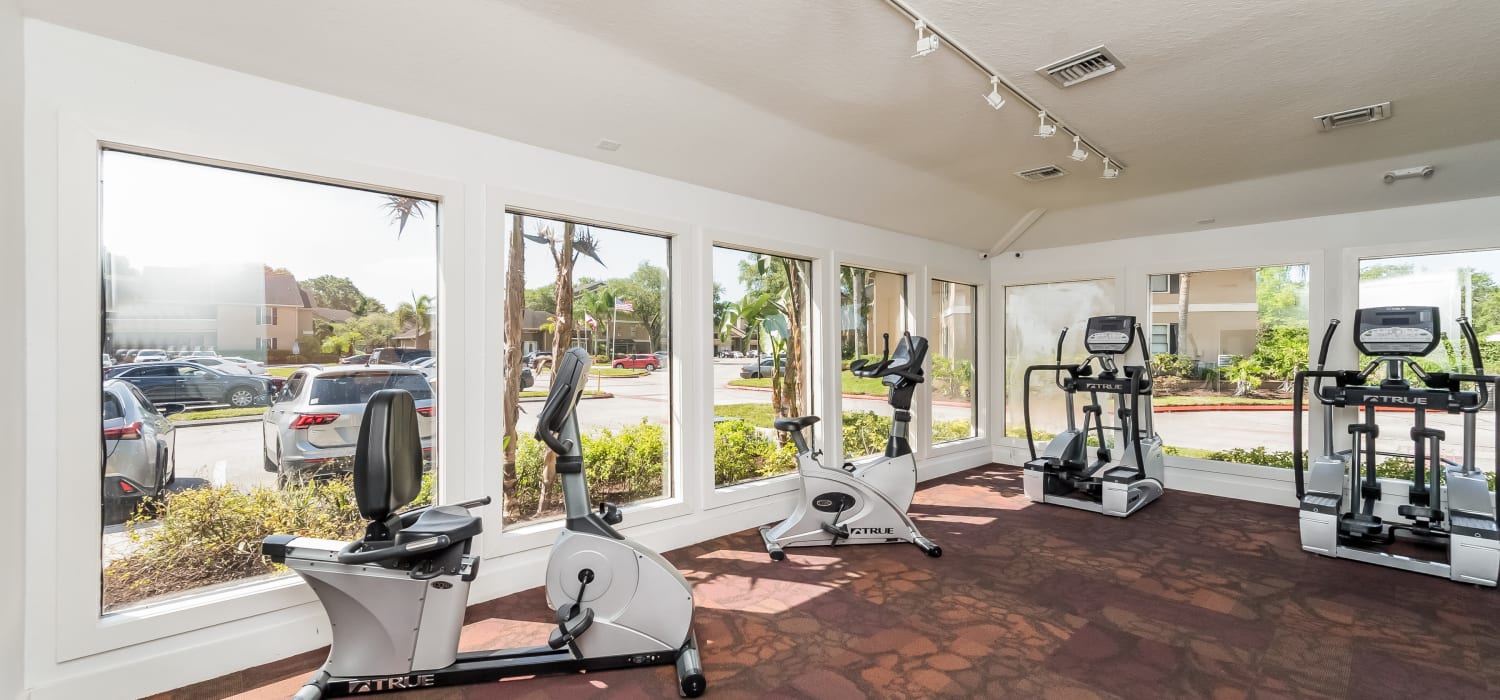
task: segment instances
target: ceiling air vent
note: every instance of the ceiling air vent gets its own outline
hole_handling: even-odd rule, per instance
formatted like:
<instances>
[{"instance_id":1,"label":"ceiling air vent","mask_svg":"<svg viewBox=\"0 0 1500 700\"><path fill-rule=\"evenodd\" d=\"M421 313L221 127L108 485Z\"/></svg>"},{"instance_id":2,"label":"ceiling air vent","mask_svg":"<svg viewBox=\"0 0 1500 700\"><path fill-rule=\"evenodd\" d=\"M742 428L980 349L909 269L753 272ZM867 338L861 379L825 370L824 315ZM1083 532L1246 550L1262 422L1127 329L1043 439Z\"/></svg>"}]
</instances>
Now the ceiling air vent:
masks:
<instances>
[{"instance_id":1,"label":"ceiling air vent","mask_svg":"<svg viewBox=\"0 0 1500 700\"><path fill-rule=\"evenodd\" d=\"M1068 174L1066 171L1055 165L1049 165L1016 172L1015 175L1025 180L1032 182L1037 182L1059 178Z\"/></svg>"},{"instance_id":2,"label":"ceiling air vent","mask_svg":"<svg viewBox=\"0 0 1500 700\"><path fill-rule=\"evenodd\" d=\"M1391 116L1391 103L1387 101L1379 104L1327 114L1316 117L1323 132L1343 127L1387 119Z\"/></svg>"},{"instance_id":3,"label":"ceiling air vent","mask_svg":"<svg viewBox=\"0 0 1500 700\"><path fill-rule=\"evenodd\" d=\"M1090 50L1037 69L1038 73L1042 74L1058 86L1064 88L1070 87L1089 80L1107 75L1125 67L1107 48L1100 46Z\"/></svg>"}]
</instances>

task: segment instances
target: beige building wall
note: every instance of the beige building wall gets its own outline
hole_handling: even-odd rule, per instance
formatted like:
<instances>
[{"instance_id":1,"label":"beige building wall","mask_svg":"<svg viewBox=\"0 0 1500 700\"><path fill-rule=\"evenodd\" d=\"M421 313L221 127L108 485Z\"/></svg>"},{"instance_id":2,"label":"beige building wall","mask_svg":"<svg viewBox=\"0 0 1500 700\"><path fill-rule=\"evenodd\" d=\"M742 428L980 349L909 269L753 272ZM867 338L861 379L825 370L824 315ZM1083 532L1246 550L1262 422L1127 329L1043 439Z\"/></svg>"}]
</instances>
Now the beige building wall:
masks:
<instances>
[{"instance_id":1,"label":"beige building wall","mask_svg":"<svg viewBox=\"0 0 1500 700\"><path fill-rule=\"evenodd\" d=\"M885 272L871 272L867 291L870 295L869 318L867 329L867 347L872 354L881 353L883 346L883 334L890 333L893 350L904 328L904 309L905 275Z\"/></svg>"},{"instance_id":2,"label":"beige building wall","mask_svg":"<svg viewBox=\"0 0 1500 700\"><path fill-rule=\"evenodd\" d=\"M1258 323L1256 296L1256 268L1191 273L1189 284L1189 311L1187 348L1178 348L1178 354L1190 356L1203 363L1214 364L1220 355L1248 355L1254 352ZM1165 325L1178 323L1179 293L1151 293L1151 324Z\"/></svg>"}]
</instances>

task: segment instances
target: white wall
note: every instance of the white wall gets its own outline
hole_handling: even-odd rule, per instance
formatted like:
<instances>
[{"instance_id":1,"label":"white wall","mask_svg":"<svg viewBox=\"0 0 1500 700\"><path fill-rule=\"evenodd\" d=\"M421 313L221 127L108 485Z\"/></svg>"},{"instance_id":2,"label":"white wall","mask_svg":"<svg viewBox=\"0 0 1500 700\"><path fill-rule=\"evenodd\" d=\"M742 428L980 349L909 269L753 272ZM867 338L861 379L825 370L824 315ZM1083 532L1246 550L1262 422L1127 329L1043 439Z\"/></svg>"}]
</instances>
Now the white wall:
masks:
<instances>
[{"instance_id":1,"label":"white wall","mask_svg":"<svg viewBox=\"0 0 1500 700\"><path fill-rule=\"evenodd\" d=\"M100 621L89 597L97 595L98 508L81 508L66 484L97 481L97 456L62 437L97 430L97 421L65 407L97 401L97 379L80 369L93 366L98 324L66 321L96 317L97 262L84 251L97 249L97 143L107 141L427 193L442 197L440 348L445 348L440 440L445 461L441 497L448 500L499 492L499 456L500 411L498 362L484 361L501 346L504 208L511 205L673 233L674 311L674 439L680 497L626 514L632 536L662 550L779 519L789 510L792 480L770 480L725 492L712 489L711 407L701 379L710 376L710 254L715 240L815 258L815 328L831 339L837 328L837 265L847 263L907 273L910 281L908 327L927 314L929 278L984 284L989 271L973 252L553 152L447 125L380 109L28 20L26 30L26 139L27 355L38 359L27 375L26 396L28 441L24 463L35 478L26 491L35 522L50 523L27 536L25 685L36 698L132 696L170 689L320 646L329 640L320 609L295 580L241 595ZM483 551L502 560L487 563L472 596L474 602L540 584L546 545L554 532L487 533ZM917 439L923 478L986 463L992 452L986 437L933 450ZM837 412L837 343L825 342L818 347L818 413ZM837 420L824 435L828 459L837 460ZM926 412L919 411L914 433L926 436ZM475 85L464 89L505 92L504 85ZM516 108L537 109L524 95L515 95Z\"/></svg>"},{"instance_id":2,"label":"white wall","mask_svg":"<svg viewBox=\"0 0 1500 700\"><path fill-rule=\"evenodd\" d=\"M1148 275L1297 263L1310 265L1309 319L1313 337L1319 339L1330 318L1351 319L1356 302L1359 258L1500 247L1500 196L1293 220L1211 230L1168 234L1091 244L1003 253L991 262L991 365L1003 369L1005 286L1112 277L1118 279L1118 311L1145 318L1149 307ZM1170 487L1292 506L1295 502L1289 470L1169 457L1167 478ZM1026 453L1025 441L1003 438L1003 429L992 430L996 461L1018 465ZM1003 386L996 382L988 398L995 426L1002 426ZM1336 344L1330 360L1348 366L1356 358L1348 343ZM1314 420L1308 444L1319 444L1321 426Z\"/></svg>"},{"instance_id":3,"label":"white wall","mask_svg":"<svg viewBox=\"0 0 1500 700\"><path fill-rule=\"evenodd\" d=\"M19 254L22 247L22 27L19 0L0 0L0 252L0 300L0 328L19 329L24 323L22 299L25 273L24 258ZM24 452L23 402L3 400L0 404L0 445L7 445L4 473L11 488L0 490L0 531L18 540L24 536L25 461L17 458ZM17 697L22 690L23 602L20 576L0 576L0 698ZM24 365L25 358L23 354L18 360Z\"/></svg>"}]
</instances>

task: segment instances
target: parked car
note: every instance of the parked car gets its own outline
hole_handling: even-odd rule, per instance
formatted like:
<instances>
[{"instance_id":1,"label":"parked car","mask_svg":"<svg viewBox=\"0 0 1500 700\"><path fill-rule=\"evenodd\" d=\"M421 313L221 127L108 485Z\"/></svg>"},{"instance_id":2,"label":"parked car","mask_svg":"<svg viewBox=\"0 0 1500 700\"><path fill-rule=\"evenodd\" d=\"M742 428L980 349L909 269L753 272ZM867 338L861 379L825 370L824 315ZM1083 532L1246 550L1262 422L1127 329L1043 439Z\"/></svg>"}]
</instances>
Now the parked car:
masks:
<instances>
[{"instance_id":1,"label":"parked car","mask_svg":"<svg viewBox=\"0 0 1500 700\"><path fill-rule=\"evenodd\" d=\"M115 362L113 358L107 353L102 353L102 368L107 369L114 366Z\"/></svg>"},{"instance_id":2,"label":"parked car","mask_svg":"<svg viewBox=\"0 0 1500 700\"><path fill-rule=\"evenodd\" d=\"M536 351L523 355L523 363L531 368L539 370L545 367L550 367L552 360L552 352L548 351Z\"/></svg>"},{"instance_id":3,"label":"parked car","mask_svg":"<svg viewBox=\"0 0 1500 700\"><path fill-rule=\"evenodd\" d=\"M211 350L190 350L178 352L175 356L180 359L185 359L205 357L218 357L218 352Z\"/></svg>"},{"instance_id":4,"label":"parked car","mask_svg":"<svg viewBox=\"0 0 1500 700\"><path fill-rule=\"evenodd\" d=\"M251 375L251 371L238 363L232 362L224 358L203 356L183 357L183 361L190 362L197 365L209 367L228 373L234 374Z\"/></svg>"},{"instance_id":5,"label":"parked car","mask_svg":"<svg viewBox=\"0 0 1500 700\"><path fill-rule=\"evenodd\" d=\"M402 389L410 392L415 400L422 448L425 455L430 455L434 409L433 390L421 371L393 365L381 366L302 367L292 373L284 387L274 398L262 421L264 466L267 472L277 473L279 487L302 483L311 477L349 472L366 405L371 395L382 389Z\"/></svg>"},{"instance_id":6,"label":"parked car","mask_svg":"<svg viewBox=\"0 0 1500 700\"><path fill-rule=\"evenodd\" d=\"M664 351L658 351L652 354L657 358L658 366L662 368L670 368L670 357L668 352Z\"/></svg>"},{"instance_id":7,"label":"parked car","mask_svg":"<svg viewBox=\"0 0 1500 700\"><path fill-rule=\"evenodd\" d=\"M729 359L735 359L744 357L742 352L734 350L727 350L720 353L719 357Z\"/></svg>"},{"instance_id":8,"label":"parked car","mask_svg":"<svg viewBox=\"0 0 1500 700\"><path fill-rule=\"evenodd\" d=\"M616 369L645 369L652 372L660 366L660 361L655 355L649 354L632 354L612 360L611 366Z\"/></svg>"},{"instance_id":9,"label":"parked car","mask_svg":"<svg viewBox=\"0 0 1500 700\"><path fill-rule=\"evenodd\" d=\"M339 364L346 365L362 365L366 364L371 356L368 354L357 354L339 359Z\"/></svg>"},{"instance_id":10,"label":"parked car","mask_svg":"<svg viewBox=\"0 0 1500 700\"><path fill-rule=\"evenodd\" d=\"M419 370L436 364L436 357L429 356L417 359L407 364L409 366Z\"/></svg>"},{"instance_id":11,"label":"parked car","mask_svg":"<svg viewBox=\"0 0 1500 700\"><path fill-rule=\"evenodd\" d=\"M375 350L367 361L367 365L386 364L406 364L424 357L431 357L433 352L429 349L403 348L384 347Z\"/></svg>"},{"instance_id":12,"label":"parked car","mask_svg":"<svg viewBox=\"0 0 1500 700\"><path fill-rule=\"evenodd\" d=\"M175 440L174 427L168 417L185 409L181 404L170 403L155 405L132 383L112 378L102 383L103 495L103 512L105 525L124 522L144 497L158 497L175 479Z\"/></svg>"},{"instance_id":13,"label":"parked car","mask_svg":"<svg viewBox=\"0 0 1500 700\"><path fill-rule=\"evenodd\" d=\"M260 361L236 356L221 356L220 359L237 364L249 371L250 374L255 375L265 374L266 369L266 365Z\"/></svg>"},{"instance_id":14,"label":"parked car","mask_svg":"<svg viewBox=\"0 0 1500 700\"><path fill-rule=\"evenodd\" d=\"M129 361L136 363L165 361L169 359L165 350L157 349L142 349L135 352Z\"/></svg>"},{"instance_id":15,"label":"parked car","mask_svg":"<svg viewBox=\"0 0 1500 700\"><path fill-rule=\"evenodd\" d=\"M769 355L758 360L758 362L742 366L740 373L741 378L769 378L772 374L772 359ZM786 361L784 356L778 358L776 363L778 368L784 370L786 366Z\"/></svg>"},{"instance_id":16,"label":"parked car","mask_svg":"<svg viewBox=\"0 0 1500 700\"><path fill-rule=\"evenodd\" d=\"M123 380L135 385L148 399L158 402L194 402L221 403L240 408L266 404L271 394L280 383L277 378L231 373L187 362L163 361L143 364L139 363L115 367L105 373L106 378Z\"/></svg>"}]
</instances>

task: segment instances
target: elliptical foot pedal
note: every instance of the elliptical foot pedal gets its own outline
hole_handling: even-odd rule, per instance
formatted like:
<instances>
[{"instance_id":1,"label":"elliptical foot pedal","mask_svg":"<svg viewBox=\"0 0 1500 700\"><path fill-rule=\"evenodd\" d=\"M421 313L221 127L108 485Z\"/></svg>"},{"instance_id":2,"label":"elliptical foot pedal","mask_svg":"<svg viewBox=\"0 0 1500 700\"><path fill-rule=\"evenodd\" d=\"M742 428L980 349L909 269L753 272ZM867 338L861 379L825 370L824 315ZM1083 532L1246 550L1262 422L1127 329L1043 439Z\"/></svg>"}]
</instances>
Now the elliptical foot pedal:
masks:
<instances>
[{"instance_id":1,"label":"elliptical foot pedal","mask_svg":"<svg viewBox=\"0 0 1500 700\"><path fill-rule=\"evenodd\" d=\"M1382 519L1378 516L1353 513L1347 513L1340 518L1339 529L1342 534L1361 536L1379 535L1384 531L1384 525Z\"/></svg>"}]
</instances>

